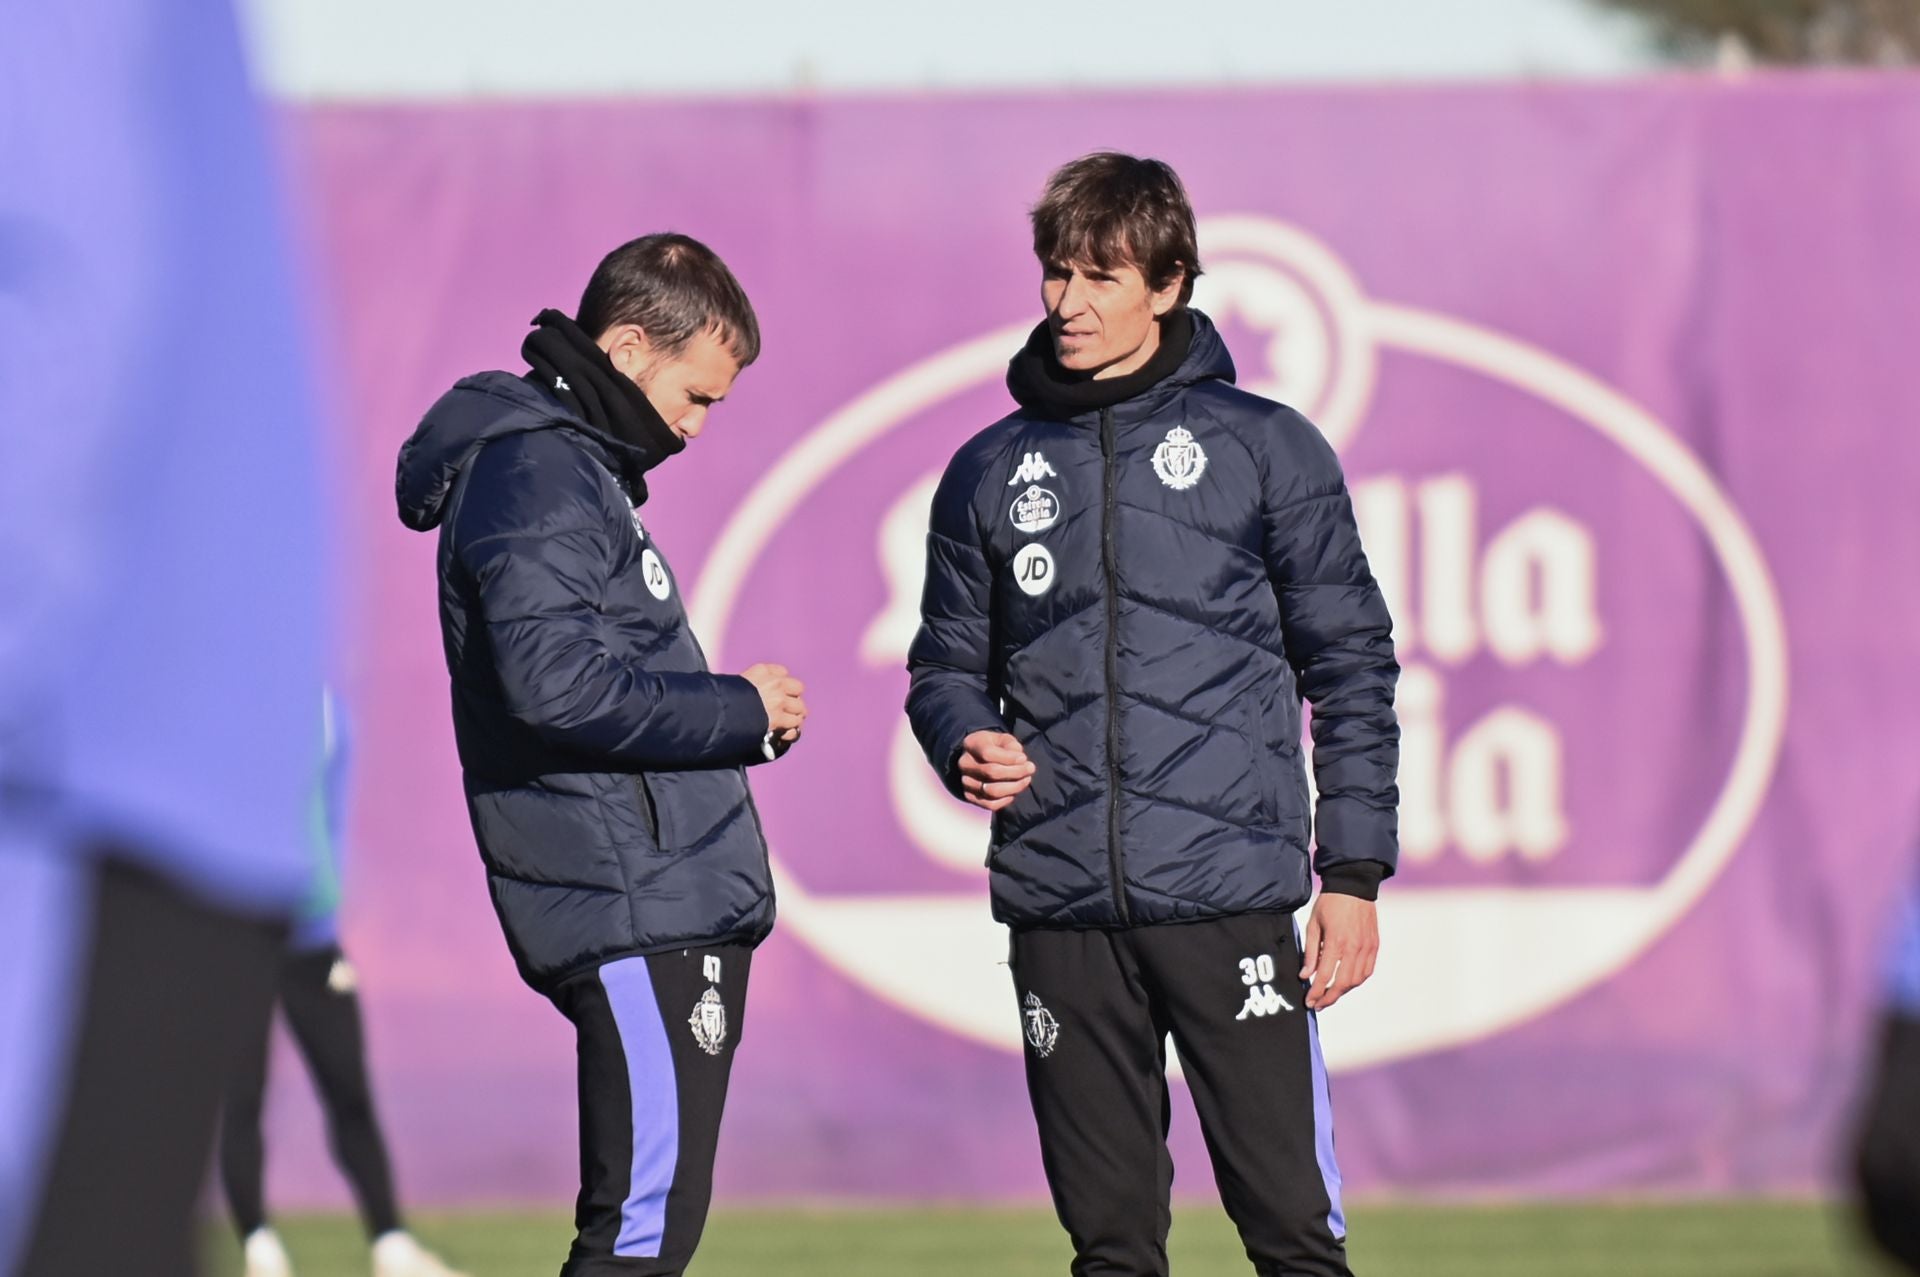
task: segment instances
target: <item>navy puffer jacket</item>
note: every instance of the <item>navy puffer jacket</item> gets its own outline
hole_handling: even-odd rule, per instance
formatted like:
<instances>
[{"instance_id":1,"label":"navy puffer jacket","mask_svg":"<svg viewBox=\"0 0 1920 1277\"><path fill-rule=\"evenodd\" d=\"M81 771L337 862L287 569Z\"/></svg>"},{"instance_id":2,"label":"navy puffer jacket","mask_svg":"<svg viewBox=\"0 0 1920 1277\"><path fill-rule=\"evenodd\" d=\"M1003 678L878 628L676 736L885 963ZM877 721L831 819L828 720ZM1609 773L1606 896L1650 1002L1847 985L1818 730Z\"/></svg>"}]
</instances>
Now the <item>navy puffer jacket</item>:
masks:
<instances>
[{"instance_id":1,"label":"navy puffer jacket","mask_svg":"<svg viewBox=\"0 0 1920 1277\"><path fill-rule=\"evenodd\" d=\"M497 912L522 975L537 989L612 958L722 941L758 943L772 927L774 903L766 850L742 766L761 760L769 721L758 692L744 677L712 675L688 624L677 583L630 501L631 450L578 419L540 387L501 371L462 380L433 407L401 452L397 488L401 518L416 530L439 528L440 613L469 812Z\"/></svg>"},{"instance_id":2,"label":"navy puffer jacket","mask_svg":"<svg viewBox=\"0 0 1920 1277\"><path fill-rule=\"evenodd\" d=\"M1339 463L1318 430L1295 411L1234 388L1232 362L1213 324L1194 312L1186 357L1162 379L1111 408L1074 413L1011 377L1021 409L973 438L950 462L933 503L922 627L911 649L908 715L930 761L957 794L956 762L965 736L980 730L1011 731L1038 767L1031 787L995 818L989 854L995 917L1015 927L1112 927L1298 908L1308 897L1311 812L1301 744L1303 694L1312 705L1319 872L1377 882L1397 861L1395 680L1389 615L1363 554Z\"/></svg>"}]
</instances>

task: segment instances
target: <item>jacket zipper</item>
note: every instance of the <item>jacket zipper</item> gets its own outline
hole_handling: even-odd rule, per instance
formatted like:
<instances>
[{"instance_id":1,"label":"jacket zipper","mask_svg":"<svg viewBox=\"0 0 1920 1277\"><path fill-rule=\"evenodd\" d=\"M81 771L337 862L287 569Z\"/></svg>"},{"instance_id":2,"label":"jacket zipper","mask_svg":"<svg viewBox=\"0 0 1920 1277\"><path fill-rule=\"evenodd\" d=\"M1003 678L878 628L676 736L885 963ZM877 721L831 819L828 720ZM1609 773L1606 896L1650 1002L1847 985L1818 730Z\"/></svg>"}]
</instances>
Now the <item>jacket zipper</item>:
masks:
<instances>
[{"instance_id":1,"label":"jacket zipper","mask_svg":"<svg viewBox=\"0 0 1920 1277\"><path fill-rule=\"evenodd\" d=\"M1114 429L1111 409L1100 410L1104 490L1102 536L1102 555L1105 584L1106 618L1105 667L1107 714L1108 845L1110 890L1122 925L1130 923L1130 913L1125 894L1123 860L1119 829L1120 797L1120 771L1119 764L1120 730L1117 696L1118 612L1114 526L1117 481Z\"/></svg>"}]
</instances>

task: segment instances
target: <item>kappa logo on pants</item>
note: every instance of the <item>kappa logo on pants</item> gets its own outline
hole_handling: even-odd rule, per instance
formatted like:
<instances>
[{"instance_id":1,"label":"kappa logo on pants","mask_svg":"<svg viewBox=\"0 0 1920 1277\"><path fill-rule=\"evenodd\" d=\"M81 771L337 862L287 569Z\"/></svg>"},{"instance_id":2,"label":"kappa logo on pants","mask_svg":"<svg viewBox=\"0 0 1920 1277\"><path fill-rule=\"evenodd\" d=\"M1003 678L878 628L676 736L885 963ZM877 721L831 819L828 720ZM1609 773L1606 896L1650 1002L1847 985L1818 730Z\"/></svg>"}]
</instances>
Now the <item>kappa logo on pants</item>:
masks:
<instances>
[{"instance_id":1,"label":"kappa logo on pants","mask_svg":"<svg viewBox=\"0 0 1920 1277\"><path fill-rule=\"evenodd\" d=\"M1256 957L1243 958L1239 963L1242 984L1248 987L1247 1001L1235 1019L1242 1022L1250 1017L1259 1018L1285 1011L1294 1011L1294 1006L1275 990L1270 982L1277 977L1276 962L1271 954L1261 954Z\"/></svg>"}]
</instances>

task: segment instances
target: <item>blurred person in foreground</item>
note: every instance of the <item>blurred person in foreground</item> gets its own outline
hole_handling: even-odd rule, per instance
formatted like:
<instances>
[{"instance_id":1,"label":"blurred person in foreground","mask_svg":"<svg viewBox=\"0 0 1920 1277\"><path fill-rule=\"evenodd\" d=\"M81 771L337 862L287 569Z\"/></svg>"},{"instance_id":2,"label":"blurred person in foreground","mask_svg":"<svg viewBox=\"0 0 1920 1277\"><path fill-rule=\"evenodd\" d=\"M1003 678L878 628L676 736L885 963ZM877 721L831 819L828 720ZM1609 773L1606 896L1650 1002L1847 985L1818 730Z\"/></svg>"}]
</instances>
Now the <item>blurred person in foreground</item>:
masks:
<instances>
[{"instance_id":1,"label":"blurred person in foreground","mask_svg":"<svg viewBox=\"0 0 1920 1277\"><path fill-rule=\"evenodd\" d=\"M1316 1015L1369 978L1378 946L1374 898L1397 861L1395 665L1388 613L1362 551L1341 469L1322 435L1297 412L1235 388L1233 364L1214 324L1188 305L1199 266L1194 215L1178 176L1162 162L1099 153L1056 171L1031 216L1045 318L1012 362L1007 382L1019 408L961 447L933 501L922 627L910 651L909 717L928 758L953 793L994 815L989 863L995 917L1011 926L1011 968L1027 1045L1027 1078L1049 1184L1080 1274L1165 1274L1171 1176L1164 1041L1171 1032L1197 1107L1224 1201L1258 1273L1345 1277L1345 1227ZM1312 703L1321 895L1302 941L1292 917L1311 895L1308 792L1300 748L1302 695Z\"/></svg>"},{"instance_id":2,"label":"blurred person in foreground","mask_svg":"<svg viewBox=\"0 0 1920 1277\"><path fill-rule=\"evenodd\" d=\"M348 777L348 726L331 688L322 703L323 763L311 810L314 851L312 885L279 957L275 998L312 1077L327 1119L330 1148L351 1186L370 1245L373 1277L459 1277L407 1232L400 1215L387 1148L374 1108L355 971L340 946L339 917L346 845L344 816ZM219 1159L221 1185L243 1248L246 1277L291 1277L292 1265L279 1236L269 1223L264 1198L265 1151L262 1124L271 1040L269 1016L246 1051L222 1108Z\"/></svg>"},{"instance_id":3,"label":"blurred person in foreground","mask_svg":"<svg viewBox=\"0 0 1920 1277\"><path fill-rule=\"evenodd\" d=\"M740 284L711 249L685 236L660 233L612 251L593 273L574 318L544 310L521 348L529 373L486 372L461 381L430 410L399 456L397 491L401 520L417 530L439 529L439 602L468 807L497 913L522 976L574 1023L577 1039L582 1183L566 1277L681 1274L707 1219L715 1149L734 1051L740 1039L751 954L774 922L769 858L743 768L776 758L799 734L807 713L801 685L780 665L756 664L739 676L710 673L660 546L640 518L649 472L703 434L709 413L759 352L757 319Z\"/></svg>"},{"instance_id":4,"label":"blurred person in foreground","mask_svg":"<svg viewBox=\"0 0 1920 1277\"><path fill-rule=\"evenodd\" d=\"M1879 1047L1856 1142L1856 1175L1868 1228L1879 1245L1915 1273L1920 1273L1920 889L1908 896L1895 943L1887 1004L1880 1032Z\"/></svg>"},{"instance_id":5,"label":"blurred person in foreground","mask_svg":"<svg viewBox=\"0 0 1920 1277\"><path fill-rule=\"evenodd\" d=\"M0 38L0 419L7 461L0 469L0 1273L38 1277L179 1277L194 1270L195 1208L212 1144L217 1107L236 1058L269 1014L274 948L311 875L307 825L315 763L324 615L315 431L264 139L227 0L77 0L10 8Z\"/></svg>"}]
</instances>

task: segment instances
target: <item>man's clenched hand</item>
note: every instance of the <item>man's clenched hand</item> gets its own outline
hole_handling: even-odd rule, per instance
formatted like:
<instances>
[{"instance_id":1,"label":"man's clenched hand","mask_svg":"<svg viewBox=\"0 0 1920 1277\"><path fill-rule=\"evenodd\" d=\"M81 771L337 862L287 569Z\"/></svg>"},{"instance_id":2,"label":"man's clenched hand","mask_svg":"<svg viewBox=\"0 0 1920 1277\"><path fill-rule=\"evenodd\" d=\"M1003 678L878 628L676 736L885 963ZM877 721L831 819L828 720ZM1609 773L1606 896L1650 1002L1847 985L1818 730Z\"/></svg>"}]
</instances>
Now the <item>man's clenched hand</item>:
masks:
<instances>
[{"instance_id":1,"label":"man's clenched hand","mask_svg":"<svg viewBox=\"0 0 1920 1277\"><path fill-rule=\"evenodd\" d=\"M1012 803L1016 797L1027 789L1036 770L1018 740L1008 733L980 731L966 737L958 761L962 792L966 801L989 812L997 812Z\"/></svg>"},{"instance_id":2,"label":"man's clenched hand","mask_svg":"<svg viewBox=\"0 0 1920 1277\"><path fill-rule=\"evenodd\" d=\"M761 663L749 667L742 674L759 692L768 715L770 734L777 740L790 744L799 738L808 713L804 698L804 684L792 676L784 665Z\"/></svg>"}]
</instances>

